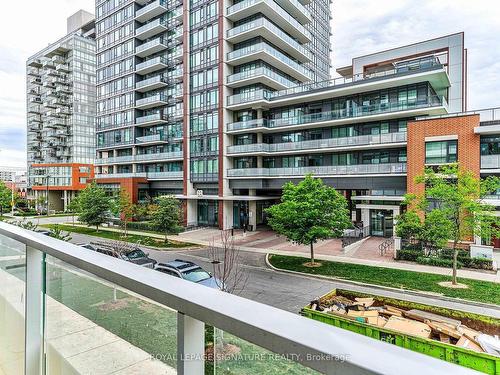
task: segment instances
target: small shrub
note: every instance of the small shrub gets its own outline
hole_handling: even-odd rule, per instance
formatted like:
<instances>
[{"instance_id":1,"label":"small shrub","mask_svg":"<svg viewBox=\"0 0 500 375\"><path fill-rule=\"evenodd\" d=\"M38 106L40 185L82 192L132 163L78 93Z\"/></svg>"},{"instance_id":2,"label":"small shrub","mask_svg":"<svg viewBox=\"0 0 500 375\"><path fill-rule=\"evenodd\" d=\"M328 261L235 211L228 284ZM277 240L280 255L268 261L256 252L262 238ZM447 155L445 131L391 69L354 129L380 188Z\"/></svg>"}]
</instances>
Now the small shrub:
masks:
<instances>
[{"instance_id":1,"label":"small shrub","mask_svg":"<svg viewBox=\"0 0 500 375\"><path fill-rule=\"evenodd\" d=\"M416 249L409 249L405 248L407 249L402 249L397 252L397 260L413 261L417 261L417 258L422 257L424 255L422 250Z\"/></svg>"}]
</instances>

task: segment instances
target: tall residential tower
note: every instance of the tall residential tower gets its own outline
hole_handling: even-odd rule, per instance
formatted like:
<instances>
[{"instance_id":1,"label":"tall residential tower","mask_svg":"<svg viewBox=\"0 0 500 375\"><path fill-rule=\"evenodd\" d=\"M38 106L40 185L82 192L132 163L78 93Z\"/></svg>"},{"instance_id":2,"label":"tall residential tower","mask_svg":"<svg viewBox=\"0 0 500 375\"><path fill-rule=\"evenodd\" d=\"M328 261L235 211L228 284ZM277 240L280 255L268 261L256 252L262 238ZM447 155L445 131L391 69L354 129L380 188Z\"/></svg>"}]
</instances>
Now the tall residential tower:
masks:
<instances>
[{"instance_id":1,"label":"tall residential tower","mask_svg":"<svg viewBox=\"0 0 500 375\"><path fill-rule=\"evenodd\" d=\"M274 96L278 91L313 81L323 81L329 79L330 27L330 4L328 0L302 0L184 1L180 0L130 1L96 0L97 66L97 182L112 190L127 188L135 201L163 194L175 194L186 201L186 221L190 224L207 222L214 225L221 221L225 197L233 195L225 172L231 162L225 151L234 141L226 132L227 123L261 117L263 108L244 107L238 111L229 110L253 98Z\"/></svg>"},{"instance_id":2,"label":"tall residential tower","mask_svg":"<svg viewBox=\"0 0 500 375\"><path fill-rule=\"evenodd\" d=\"M93 164L95 157L95 127L96 99L95 76L96 72L95 59L95 24L93 15L81 10L67 19L67 35L30 57L27 62L27 119L28 185L36 199L41 195L48 197L48 205L50 210L64 210L77 191L85 187L87 180L93 178Z\"/></svg>"}]
</instances>

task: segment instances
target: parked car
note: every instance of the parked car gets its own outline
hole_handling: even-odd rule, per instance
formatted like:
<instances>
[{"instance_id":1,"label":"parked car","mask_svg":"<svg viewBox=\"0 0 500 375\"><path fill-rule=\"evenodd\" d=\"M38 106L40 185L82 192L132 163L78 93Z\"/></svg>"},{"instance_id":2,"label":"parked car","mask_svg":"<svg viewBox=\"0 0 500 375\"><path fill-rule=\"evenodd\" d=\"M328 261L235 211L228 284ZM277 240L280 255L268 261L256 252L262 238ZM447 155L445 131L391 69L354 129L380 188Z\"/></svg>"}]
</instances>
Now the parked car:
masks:
<instances>
[{"instance_id":1,"label":"parked car","mask_svg":"<svg viewBox=\"0 0 500 375\"><path fill-rule=\"evenodd\" d=\"M165 263L156 263L155 269L168 275L184 279L185 280L193 282L216 289L222 289L223 283L201 267L190 261L177 259L173 261Z\"/></svg>"},{"instance_id":2,"label":"parked car","mask_svg":"<svg viewBox=\"0 0 500 375\"><path fill-rule=\"evenodd\" d=\"M37 229L36 232L47 236L50 236L51 232L50 230L42 229Z\"/></svg>"},{"instance_id":3,"label":"parked car","mask_svg":"<svg viewBox=\"0 0 500 375\"><path fill-rule=\"evenodd\" d=\"M132 246L120 248L115 247L110 244L100 243L91 243L89 244L81 244L81 246L94 251L120 259L145 267L153 269L156 265L157 261L149 257L149 254L143 252L143 250L136 246Z\"/></svg>"},{"instance_id":4,"label":"parked car","mask_svg":"<svg viewBox=\"0 0 500 375\"><path fill-rule=\"evenodd\" d=\"M81 243L77 244L78 246L83 247L90 250L95 251L97 251L97 247L94 245L90 243Z\"/></svg>"}]
</instances>

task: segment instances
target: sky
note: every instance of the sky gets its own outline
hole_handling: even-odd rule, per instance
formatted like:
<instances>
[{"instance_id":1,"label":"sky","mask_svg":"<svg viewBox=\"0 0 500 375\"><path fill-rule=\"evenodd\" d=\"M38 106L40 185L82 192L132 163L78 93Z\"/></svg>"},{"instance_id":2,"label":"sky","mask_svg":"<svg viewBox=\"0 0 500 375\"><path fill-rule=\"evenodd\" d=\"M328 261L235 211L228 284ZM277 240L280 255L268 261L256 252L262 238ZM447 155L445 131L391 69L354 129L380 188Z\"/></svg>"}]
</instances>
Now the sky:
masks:
<instances>
[{"instance_id":1,"label":"sky","mask_svg":"<svg viewBox=\"0 0 500 375\"><path fill-rule=\"evenodd\" d=\"M500 2L492 0L376 0L333 0L332 11L333 15L332 58L334 68L349 65L354 57L461 31L465 31L465 44L468 51L468 96L469 110L500 106L500 60ZM79 9L94 11L94 0L26 0L4 2L0 19L0 168L7 166L26 167L26 129L25 62L28 57L63 36L66 31L66 18ZM22 18L11 16L16 15L23 14Z\"/></svg>"}]
</instances>

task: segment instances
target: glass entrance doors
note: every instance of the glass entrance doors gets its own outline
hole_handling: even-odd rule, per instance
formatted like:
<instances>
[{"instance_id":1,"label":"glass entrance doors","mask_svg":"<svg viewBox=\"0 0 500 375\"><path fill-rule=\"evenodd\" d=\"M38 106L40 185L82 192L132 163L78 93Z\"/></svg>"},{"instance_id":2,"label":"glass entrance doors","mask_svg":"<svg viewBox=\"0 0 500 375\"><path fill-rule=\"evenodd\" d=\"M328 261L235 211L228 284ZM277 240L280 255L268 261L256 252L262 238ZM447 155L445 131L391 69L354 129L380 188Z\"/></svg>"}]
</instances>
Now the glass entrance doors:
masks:
<instances>
[{"instance_id":1,"label":"glass entrance doors","mask_svg":"<svg viewBox=\"0 0 500 375\"><path fill-rule=\"evenodd\" d=\"M370 231L372 236L389 237L393 236L393 210L370 210Z\"/></svg>"}]
</instances>

